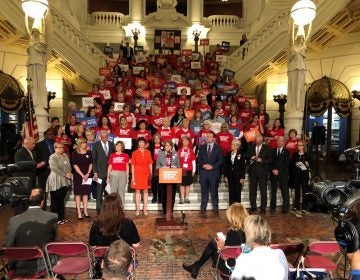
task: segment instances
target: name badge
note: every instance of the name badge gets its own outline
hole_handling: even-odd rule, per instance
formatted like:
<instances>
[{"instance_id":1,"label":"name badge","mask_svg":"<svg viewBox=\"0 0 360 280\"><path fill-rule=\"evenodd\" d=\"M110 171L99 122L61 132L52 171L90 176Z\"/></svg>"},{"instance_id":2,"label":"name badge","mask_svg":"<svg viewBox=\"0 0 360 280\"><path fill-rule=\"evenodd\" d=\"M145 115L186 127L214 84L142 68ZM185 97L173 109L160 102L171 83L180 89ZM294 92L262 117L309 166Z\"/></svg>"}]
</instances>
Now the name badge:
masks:
<instances>
[{"instance_id":1,"label":"name badge","mask_svg":"<svg viewBox=\"0 0 360 280\"><path fill-rule=\"evenodd\" d=\"M183 168L188 168L188 164L186 163L184 163L183 166Z\"/></svg>"}]
</instances>

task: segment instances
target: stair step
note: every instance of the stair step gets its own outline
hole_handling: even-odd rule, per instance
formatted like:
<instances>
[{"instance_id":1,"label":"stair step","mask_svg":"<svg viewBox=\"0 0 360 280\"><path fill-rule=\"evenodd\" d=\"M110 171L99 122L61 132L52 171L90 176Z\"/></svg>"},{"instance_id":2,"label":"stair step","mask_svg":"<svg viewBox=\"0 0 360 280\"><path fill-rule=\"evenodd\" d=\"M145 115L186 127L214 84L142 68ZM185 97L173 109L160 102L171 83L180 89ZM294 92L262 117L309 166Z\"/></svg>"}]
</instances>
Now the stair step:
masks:
<instances>
[{"instance_id":1,"label":"stair step","mask_svg":"<svg viewBox=\"0 0 360 280\"><path fill-rule=\"evenodd\" d=\"M200 210L201 197L200 186L199 182L195 182L190 189L190 193L189 197L190 203L188 204L179 204L179 194L177 193L174 207L174 211L181 211ZM221 183L218 190L219 196L219 209L222 210L227 209L229 205L228 201L228 190L225 183ZM135 210L135 196L133 191L125 193L124 210ZM245 207L250 207L248 182L246 182L243 187L241 195L242 203ZM153 211L161 211L163 206L159 203L151 203L152 197L149 193L148 204L148 210ZM66 207L71 208L76 208L73 192L68 197L66 203ZM96 201L93 199L89 199L88 209L96 209ZM281 191L280 193L280 189L277 194L277 207L282 205ZM207 209L211 210L212 208L211 199L209 194L209 200ZM258 189L257 201L257 205L260 205L260 192ZM270 186L268 186L268 206L270 202ZM294 191L290 188L290 197L293 197ZM142 208L142 202L141 205Z\"/></svg>"}]
</instances>

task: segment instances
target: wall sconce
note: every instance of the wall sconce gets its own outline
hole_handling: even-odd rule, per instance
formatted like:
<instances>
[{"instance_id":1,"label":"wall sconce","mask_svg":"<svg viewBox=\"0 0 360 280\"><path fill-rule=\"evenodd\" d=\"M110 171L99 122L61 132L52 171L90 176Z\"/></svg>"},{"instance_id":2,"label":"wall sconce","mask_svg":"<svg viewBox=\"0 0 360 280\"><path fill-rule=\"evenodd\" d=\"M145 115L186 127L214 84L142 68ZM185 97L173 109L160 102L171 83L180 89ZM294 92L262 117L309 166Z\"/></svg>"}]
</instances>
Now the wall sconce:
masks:
<instances>
[{"instance_id":1,"label":"wall sconce","mask_svg":"<svg viewBox=\"0 0 360 280\"><path fill-rule=\"evenodd\" d=\"M310 35L312 22L314 19L316 15L316 5L310 0L299 0L292 6L290 14L294 22L293 27L293 42L294 42L297 36L304 36L304 40L306 41ZM305 26L308 25L307 34L305 34L305 30L304 26ZM295 26L297 26L297 33L294 37L295 31Z\"/></svg>"},{"instance_id":2,"label":"wall sconce","mask_svg":"<svg viewBox=\"0 0 360 280\"><path fill-rule=\"evenodd\" d=\"M194 36L195 48L195 52L198 52L198 48L199 38L201 34L201 30L195 29L194 31L193 29L192 35Z\"/></svg>"},{"instance_id":3,"label":"wall sconce","mask_svg":"<svg viewBox=\"0 0 360 280\"><path fill-rule=\"evenodd\" d=\"M22 8L25 14L25 18L26 28L29 34L31 34L29 26L29 17L34 19L33 25L31 26L31 30L33 29L37 29L42 32L42 20L48 10L48 0L22 0Z\"/></svg>"},{"instance_id":4,"label":"wall sconce","mask_svg":"<svg viewBox=\"0 0 360 280\"><path fill-rule=\"evenodd\" d=\"M47 108L47 112L49 112L50 106L50 101L56 98L56 92L54 92L48 91L47 98L47 106L48 104Z\"/></svg>"},{"instance_id":5,"label":"wall sconce","mask_svg":"<svg viewBox=\"0 0 360 280\"><path fill-rule=\"evenodd\" d=\"M285 105L287 102L287 95L283 94L278 94L280 95L274 95L273 97L273 101L277 103L278 103L279 107L278 112L280 113L279 117L282 121L283 124L284 122Z\"/></svg>"}]
</instances>

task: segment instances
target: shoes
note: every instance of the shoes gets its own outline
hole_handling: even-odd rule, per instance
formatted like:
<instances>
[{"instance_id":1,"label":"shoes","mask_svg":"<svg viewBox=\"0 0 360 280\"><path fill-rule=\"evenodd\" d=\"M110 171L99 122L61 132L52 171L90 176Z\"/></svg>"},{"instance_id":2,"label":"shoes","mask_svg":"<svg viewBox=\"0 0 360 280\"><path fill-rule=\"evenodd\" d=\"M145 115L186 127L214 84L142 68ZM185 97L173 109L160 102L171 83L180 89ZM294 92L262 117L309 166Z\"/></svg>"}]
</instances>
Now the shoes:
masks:
<instances>
[{"instance_id":1,"label":"shoes","mask_svg":"<svg viewBox=\"0 0 360 280\"><path fill-rule=\"evenodd\" d=\"M200 216L203 218L206 218L206 210L201 210L200 212Z\"/></svg>"},{"instance_id":2,"label":"shoes","mask_svg":"<svg viewBox=\"0 0 360 280\"><path fill-rule=\"evenodd\" d=\"M156 203L157 202L157 198L155 197L152 198L152 203Z\"/></svg>"},{"instance_id":3,"label":"shoes","mask_svg":"<svg viewBox=\"0 0 360 280\"><path fill-rule=\"evenodd\" d=\"M145 211L144 209L144 216L148 216L149 215L148 211Z\"/></svg>"},{"instance_id":4,"label":"shoes","mask_svg":"<svg viewBox=\"0 0 360 280\"><path fill-rule=\"evenodd\" d=\"M179 204L184 204L184 199L181 198Z\"/></svg>"},{"instance_id":5,"label":"shoes","mask_svg":"<svg viewBox=\"0 0 360 280\"><path fill-rule=\"evenodd\" d=\"M87 218L91 218L91 216L89 215L85 215L84 213L84 217Z\"/></svg>"},{"instance_id":6,"label":"shoes","mask_svg":"<svg viewBox=\"0 0 360 280\"><path fill-rule=\"evenodd\" d=\"M270 211L271 213L275 213L276 212L276 208L271 208Z\"/></svg>"},{"instance_id":7,"label":"shoes","mask_svg":"<svg viewBox=\"0 0 360 280\"><path fill-rule=\"evenodd\" d=\"M257 210L256 208L250 208L248 212L250 213L248 214L254 214L258 211Z\"/></svg>"},{"instance_id":8,"label":"shoes","mask_svg":"<svg viewBox=\"0 0 360 280\"><path fill-rule=\"evenodd\" d=\"M140 212L138 211L137 212L136 210L135 215L137 218L140 214Z\"/></svg>"},{"instance_id":9,"label":"shoes","mask_svg":"<svg viewBox=\"0 0 360 280\"><path fill-rule=\"evenodd\" d=\"M196 261L194 264L190 265L183 264L182 266L184 270L185 270L191 273L191 277L194 279L196 279L198 275L200 268L196 263Z\"/></svg>"},{"instance_id":10,"label":"shoes","mask_svg":"<svg viewBox=\"0 0 360 280\"><path fill-rule=\"evenodd\" d=\"M78 217L78 220L83 220L83 217Z\"/></svg>"},{"instance_id":11,"label":"shoes","mask_svg":"<svg viewBox=\"0 0 360 280\"><path fill-rule=\"evenodd\" d=\"M266 214L266 209L261 209L261 213L260 211L261 214Z\"/></svg>"},{"instance_id":12,"label":"shoes","mask_svg":"<svg viewBox=\"0 0 360 280\"><path fill-rule=\"evenodd\" d=\"M219 210L215 210L213 211L214 215L215 216L219 216Z\"/></svg>"},{"instance_id":13,"label":"shoes","mask_svg":"<svg viewBox=\"0 0 360 280\"><path fill-rule=\"evenodd\" d=\"M283 209L282 212L284 214L288 214L289 213L289 209Z\"/></svg>"},{"instance_id":14,"label":"shoes","mask_svg":"<svg viewBox=\"0 0 360 280\"><path fill-rule=\"evenodd\" d=\"M191 203L189 202L191 201L187 198L185 198L184 202L187 204Z\"/></svg>"}]
</instances>

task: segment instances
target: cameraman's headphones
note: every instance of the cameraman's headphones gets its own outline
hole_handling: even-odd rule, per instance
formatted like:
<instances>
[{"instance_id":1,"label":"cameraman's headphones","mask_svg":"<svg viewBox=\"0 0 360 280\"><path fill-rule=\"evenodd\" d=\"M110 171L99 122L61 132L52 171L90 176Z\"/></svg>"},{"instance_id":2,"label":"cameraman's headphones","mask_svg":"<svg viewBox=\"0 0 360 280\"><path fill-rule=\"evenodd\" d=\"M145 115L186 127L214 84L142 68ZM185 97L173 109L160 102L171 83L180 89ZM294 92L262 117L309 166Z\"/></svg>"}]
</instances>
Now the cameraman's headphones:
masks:
<instances>
[{"instance_id":1,"label":"cameraman's headphones","mask_svg":"<svg viewBox=\"0 0 360 280\"><path fill-rule=\"evenodd\" d=\"M360 234L355 226L352 221L351 222L352 217L348 215L351 208L356 202L359 203L360 208L360 192L358 194L347 200L344 205L341 206L339 210L339 221L338 225L335 229L334 234L337 241L342 248L348 253L352 253L356 251L360 248Z\"/></svg>"}]
</instances>

